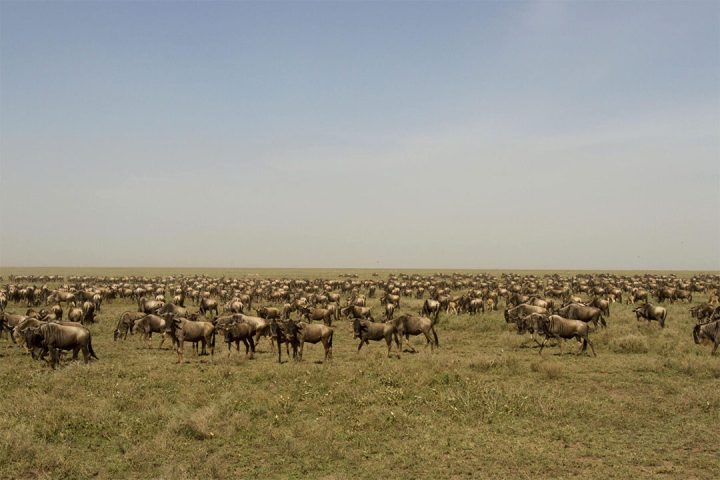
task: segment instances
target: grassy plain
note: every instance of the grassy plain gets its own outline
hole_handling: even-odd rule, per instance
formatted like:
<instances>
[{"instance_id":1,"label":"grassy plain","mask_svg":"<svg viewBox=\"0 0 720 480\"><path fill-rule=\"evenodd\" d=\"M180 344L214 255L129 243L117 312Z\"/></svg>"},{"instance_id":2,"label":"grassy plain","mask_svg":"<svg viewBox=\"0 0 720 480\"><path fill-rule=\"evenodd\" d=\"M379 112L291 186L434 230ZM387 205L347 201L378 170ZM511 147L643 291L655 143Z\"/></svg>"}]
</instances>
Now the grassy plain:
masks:
<instances>
[{"instance_id":1,"label":"grassy plain","mask_svg":"<svg viewBox=\"0 0 720 480\"><path fill-rule=\"evenodd\" d=\"M575 346L569 342L560 357L557 348L546 349L542 356L503 322L502 313L441 317L438 329L441 348L434 354L413 340L420 353L386 359L383 345L375 343L359 352L347 320L335 324L334 361L322 365L322 346L306 346L305 361L278 364L264 339L254 360L246 360L235 352L229 358L220 340L214 359L186 354L187 363L180 365L170 349L148 349L137 337L113 343L112 332L119 314L136 306L127 300L104 305L98 324L91 326L94 347L100 359L87 366L67 361L57 372L26 354L7 340L0 338L0 478L568 478L717 478L720 472L720 356L711 358L708 347L693 344L688 304L670 304L667 329L636 322L630 306L612 304L608 329L592 334L598 358L568 354ZM207 270L208 275L332 277L351 270ZM76 271L57 268L32 272L98 275L196 273L191 269ZM403 299L402 311L419 311L421 301ZM8 311L24 312L24 307L10 304ZM29 273L4 269L0 274ZM362 277L370 277L370 271L356 271ZM379 301L370 302L379 314Z\"/></svg>"}]
</instances>

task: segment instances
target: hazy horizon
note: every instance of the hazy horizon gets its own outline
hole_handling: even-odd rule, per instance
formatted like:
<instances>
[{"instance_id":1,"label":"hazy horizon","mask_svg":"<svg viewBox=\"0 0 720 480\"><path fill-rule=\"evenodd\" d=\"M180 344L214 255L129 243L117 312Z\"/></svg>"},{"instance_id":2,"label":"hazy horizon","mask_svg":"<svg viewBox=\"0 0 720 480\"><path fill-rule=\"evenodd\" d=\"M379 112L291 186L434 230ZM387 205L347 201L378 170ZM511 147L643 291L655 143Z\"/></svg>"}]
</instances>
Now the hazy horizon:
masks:
<instances>
[{"instance_id":1,"label":"hazy horizon","mask_svg":"<svg viewBox=\"0 0 720 480\"><path fill-rule=\"evenodd\" d=\"M591 270L720 270L720 5L716 2L422 2L6 2L0 2L0 267L257 268L295 268Z\"/></svg>"}]
</instances>

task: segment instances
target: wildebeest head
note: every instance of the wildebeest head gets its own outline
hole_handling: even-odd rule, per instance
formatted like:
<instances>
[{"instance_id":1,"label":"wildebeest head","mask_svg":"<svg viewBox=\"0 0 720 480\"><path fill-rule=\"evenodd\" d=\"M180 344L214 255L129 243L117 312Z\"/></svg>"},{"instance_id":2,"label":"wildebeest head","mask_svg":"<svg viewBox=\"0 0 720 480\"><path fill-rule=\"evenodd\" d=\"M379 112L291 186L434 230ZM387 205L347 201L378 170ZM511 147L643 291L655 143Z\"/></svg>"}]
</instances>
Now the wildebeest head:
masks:
<instances>
[{"instance_id":1,"label":"wildebeest head","mask_svg":"<svg viewBox=\"0 0 720 480\"><path fill-rule=\"evenodd\" d=\"M354 338L358 338L364 330L367 330L367 326L362 323L361 319L357 318L355 318L353 322L353 326Z\"/></svg>"}]
</instances>

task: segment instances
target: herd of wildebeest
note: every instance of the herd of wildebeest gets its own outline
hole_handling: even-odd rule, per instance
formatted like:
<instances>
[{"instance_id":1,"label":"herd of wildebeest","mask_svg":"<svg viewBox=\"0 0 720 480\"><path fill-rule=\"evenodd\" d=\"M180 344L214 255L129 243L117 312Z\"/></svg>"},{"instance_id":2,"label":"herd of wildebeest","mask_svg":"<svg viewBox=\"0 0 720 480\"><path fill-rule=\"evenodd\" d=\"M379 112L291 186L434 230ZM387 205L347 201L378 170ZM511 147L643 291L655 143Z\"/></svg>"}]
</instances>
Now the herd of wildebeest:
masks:
<instances>
[{"instance_id":1,"label":"herd of wildebeest","mask_svg":"<svg viewBox=\"0 0 720 480\"><path fill-rule=\"evenodd\" d=\"M657 322L662 329L669 320L663 302L687 302L696 324L689 334L696 344L710 343L714 356L720 343L720 274L698 274L691 278L654 274L635 275L583 274L567 277L557 274L539 275L499 274L423 274L390 275L383 281L377 273L365 281L349 273L334 279L309 279L213 278L204 275L155 277L11 276L0 292L0 333L36 359L47 359L54 369L60 362L61 351L72 351L74 361L82 350L85 363L96 357L88 325L97 322L97 315L110 301L132 301L138 308L121 314L113 333L115 341L127 340L128 335L139 334L149 345L153 334L161 335L160 348L168 338L183 363L184 342L192 343L198 355L213 354L218 335L227 343L228 352L244 343L246 357L252 358L257 344L264 336L282 364L283 343L287 356L302 361L304 343L323 344L325 361L332 360L334 323L348 321L358 342L358 351L371 341L385 341L389 357L394 343L398 358L405 346L415 352L409 337L423 335L432 351L439 346L437 328L440 315L478 314L503 309L505 321L516 326L518 334L528 334L540 347L540 354L550 340L561 349L565 339L576 339L579 353L596 350L589 336L597 328L607 328L612 303L638 304L634 310L638 321ZM419 311L407 311L409 297L423 304ZM693 294L704 294L708 301L693 305ZM373 317L372 302L379 303L382 318ZM24 313L11 313L9 309L22 309Z\"/></svg>"}]
</instances>

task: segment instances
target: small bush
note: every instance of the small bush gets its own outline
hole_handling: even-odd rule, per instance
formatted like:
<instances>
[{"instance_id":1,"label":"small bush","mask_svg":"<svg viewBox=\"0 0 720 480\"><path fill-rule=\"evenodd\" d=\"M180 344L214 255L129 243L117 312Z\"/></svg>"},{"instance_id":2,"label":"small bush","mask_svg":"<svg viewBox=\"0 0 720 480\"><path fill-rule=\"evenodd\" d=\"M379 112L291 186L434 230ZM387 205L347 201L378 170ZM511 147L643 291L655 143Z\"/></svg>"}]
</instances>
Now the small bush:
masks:
<instances>
[{"instance_id":1,"label":"small bush","mask_svg":"<svg viewBox=\"0 0 720 480\"><path fill-rule=\"evenodd\" d=\"M543 374L546 378L551 379L559 378L562 373L562 366L559 362L555 361L543 360L532 362L530 367L531 371L536 372Z\"/></svg>"},{"instance_id":2,"label":"small bush","mask_svg":"<svg viewBox=\"0 0 720 480\"><path fill-rule=\"evenodd\" d=\"M634 334L630 334L628 335L611 340L610 345L611 350L616 353L647 353L649 349L648 343L646 338L642 336Z\"/></svg>"}]
</instances>

